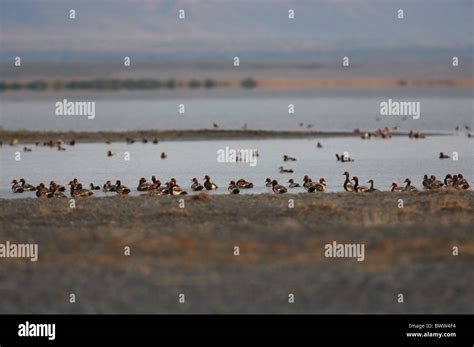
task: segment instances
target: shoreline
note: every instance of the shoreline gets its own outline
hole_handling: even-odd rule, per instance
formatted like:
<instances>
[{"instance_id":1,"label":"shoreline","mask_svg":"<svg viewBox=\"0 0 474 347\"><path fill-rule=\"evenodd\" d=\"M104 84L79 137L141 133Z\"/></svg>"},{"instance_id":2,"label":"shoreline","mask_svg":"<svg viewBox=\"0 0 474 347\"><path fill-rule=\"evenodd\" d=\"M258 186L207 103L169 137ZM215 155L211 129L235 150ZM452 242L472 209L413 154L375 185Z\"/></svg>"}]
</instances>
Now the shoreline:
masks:
<instances>
[{"instance_id":1,"label":"shoreline","mask_svg":"<svg viewBox=\"0 0 474 347\"><path fill-rule=\"evenodd\" d=\"M154 139L170 141L187 140L252 139L291 138L319 138L342 137L361 137L365 131L356 132L352 131L276 131L258 130L222 130L201 129L197 130L147 130L125 131L42 131L18 130L0 130L0 139L5 145L9 142L15 139L20 143L29 144L40 141L46 141L62 139L64 141L68 141L73 139L79 142L93 142L114 141L112 142L124 141L128 138L132 138L139 142L143 137L150 141ZM452 136L452 133L444 133L438 132L426 133L422 134L426 136ZM395 137L407 137L409 132L395 132L390 134Z\"/></svg>"},{"instance_id":2,"label":"shoreline","mask_svg":"<svg viewBox=\"0 0 474 347\"><path fill-rule=\"evenodd\" d=\"M441 192L352 194L346 193L220 196L210 196L206 198L183 197L185 208L179 208L180 198L125 197L86 199L76 199L75 208L70 208L69 199L0 199L0 242L38 244L38 260L33 262L26 258L5 258L0 269L0 278L7 279L11 290L5 290L0 298L0 306L5 313L296 313L469 313L474 309L474 274L471 270L474 257L472 230L474 223L474 191L462 192ZM325 254L325 244L365 244L364 261L353 258L328 258ZM57 298L66 297L72 288L79 299L75 305ZM177 303L177 293L186 293L186 305ZM402 306L397 302L396 295L401 292L408 298ZM288 293L295 293L295 304L287 305ZM459 246L459 256L453 256L453 246ZM130 246L130 256L123 255L125 246ZM234 246L239 246L240 256L234 256ZM404 199L404 207L398 209L399 199ZM289 208L288 201L294 198L294 208ZM456 296L449 290L455 284ZM439 300L437 305L431 305L434 299Z\"/></svg>"}]
</instances>

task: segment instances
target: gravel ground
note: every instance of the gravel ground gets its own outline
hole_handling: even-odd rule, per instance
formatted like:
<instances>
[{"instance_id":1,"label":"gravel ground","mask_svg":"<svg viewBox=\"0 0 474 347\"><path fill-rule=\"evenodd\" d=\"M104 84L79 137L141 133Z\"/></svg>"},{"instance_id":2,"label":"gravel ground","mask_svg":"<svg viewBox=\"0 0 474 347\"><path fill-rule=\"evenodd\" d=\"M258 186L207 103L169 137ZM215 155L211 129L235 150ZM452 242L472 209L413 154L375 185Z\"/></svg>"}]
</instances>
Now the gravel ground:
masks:
<instances>
[{"instance_id":1,"label":"gravel ground","mask_svg":"<svg viewBox=\"0 0 474 347\"><path fill-rule=\"evenodd\" d=\"M76 208L70 208L68 199L32 199L0 200L0 243L37 243L39 248L38 262L15 258L0 258L0 313L474 313L474 192L443 192L395 193L385 192L370 194L331 193L327 194L217 196L200 195L184 197L185 208L179 208L179 197L117 197L76 199ZM362 243L365 247L365 260L360 262L353 258L326 258L323 246L334 241L341 243ZM69 293L76 294L76 303L69 303ZM459 256L452 256L453 246L459 246ZM404 303L397 303L398 293L404 294ZM287 301L289 293L295 294L294 304ZM295 208L288 208L288 199L294 199ZM180 292L185 295L185 304L178 301ZM125 246L130 246L131 255L124 255ZM239 246L240 255L234 256L234 246ZM399 199L403 199L404 207L398 208Z\"/></svg>"}]
</instances>

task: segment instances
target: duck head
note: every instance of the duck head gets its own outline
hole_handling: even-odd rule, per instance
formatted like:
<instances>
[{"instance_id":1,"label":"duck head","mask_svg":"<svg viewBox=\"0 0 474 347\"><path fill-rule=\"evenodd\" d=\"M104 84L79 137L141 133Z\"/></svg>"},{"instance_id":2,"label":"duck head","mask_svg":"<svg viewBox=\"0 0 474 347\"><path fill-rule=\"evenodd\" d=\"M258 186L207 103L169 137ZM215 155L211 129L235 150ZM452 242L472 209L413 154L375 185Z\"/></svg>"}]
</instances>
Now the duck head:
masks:
<instances>
[{"instance_id":1,"label":"duck head","mask_svg":"<svg viewBox=\"0 0 474 347\"><path fill-rule=\"evenodd\" d=\"M349 172L345 171L342 175L346 176L348 178L350 176Z\"/></svg>"},{"instance_id":2,"label":"duck head","mask_svg":"<svg viewBox=\"0 0 474 347\"><path fill-rule=\"evenodd\" d=\"M278 185L278 184L277 180L273 180L272 182L272 186L274 186Z\"/></svg>"}]
</instances>

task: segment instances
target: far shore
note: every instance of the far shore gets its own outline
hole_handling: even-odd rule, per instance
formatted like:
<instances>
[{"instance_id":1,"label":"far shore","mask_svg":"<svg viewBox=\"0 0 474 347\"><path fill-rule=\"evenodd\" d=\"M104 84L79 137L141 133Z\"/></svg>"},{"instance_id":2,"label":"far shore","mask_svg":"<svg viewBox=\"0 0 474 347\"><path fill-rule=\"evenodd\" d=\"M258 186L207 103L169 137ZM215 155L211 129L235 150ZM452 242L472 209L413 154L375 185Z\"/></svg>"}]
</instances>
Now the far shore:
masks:
<instances>
[{"instance_id":1,"label":"far shore","mask_svg":"<svg viewBox=\"0 0 474 347\"><path fill-rule=\"evenodd\" d=\"M198 130L145 130L123 131L98 131L94 132L90 131L41 131L19 130L0 130L0 140L5 146L11 141L16 139L18 143L27 144L45 141L56 141L59 139L66 141L74 140L78 142L100 142L109 141L113 142L124 141L128 138L140 141L144 139L151 141L156 138L160 141L195 140L238 139L256 139L279 138L318 138L341 137L361 137L365 131L372 132L367 130L353 131L272 131L262 130L222 130L200 129ZM395 136L407 137L409 132L394 132L390 135ZM448 133L422 133L427 136L442 135L452 135Z\"/></svg>"}]
</instances>

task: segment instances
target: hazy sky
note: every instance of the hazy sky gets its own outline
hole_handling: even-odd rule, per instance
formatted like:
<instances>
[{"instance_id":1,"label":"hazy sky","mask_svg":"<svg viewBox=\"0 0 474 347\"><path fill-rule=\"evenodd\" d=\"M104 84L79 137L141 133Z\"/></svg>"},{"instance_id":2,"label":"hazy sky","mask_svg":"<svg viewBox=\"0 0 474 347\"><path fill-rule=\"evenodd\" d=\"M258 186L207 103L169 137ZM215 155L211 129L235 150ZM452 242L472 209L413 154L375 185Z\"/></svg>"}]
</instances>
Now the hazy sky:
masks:
<instances>
[{"instance_id":1,"label":"hazy sky","mask_svg":"<svg viewBox=\"0 0 474 347\"><path fill-rule=\"evenodd\" d=\"M63 59L72 60L102 59L116 55L128 54L142 60L151 59L210 60L238 56L255 60L276 59L289 59L308 60L340 55L346 52L373 57L388 55L392 56L423 57L441 55L472 55L473 41L473 0L301 0L295 1L273 0L1 0L1 59L5 61L16 55L22 55L38 61ZM178 9L185 9L186 20L178 20ZM397 19L397 9L404 9L405 20ZM290 8L295 10L295 20L288 20L288 12ZM76 9L76 20L69 19L69 9Z\"/></svg>"}]
</instances>

